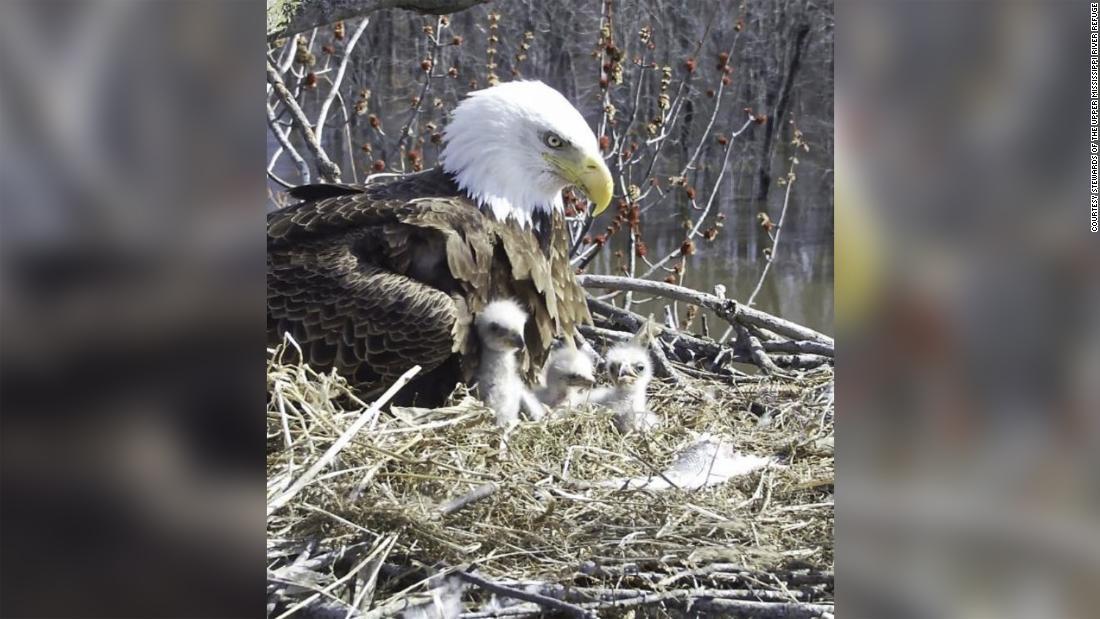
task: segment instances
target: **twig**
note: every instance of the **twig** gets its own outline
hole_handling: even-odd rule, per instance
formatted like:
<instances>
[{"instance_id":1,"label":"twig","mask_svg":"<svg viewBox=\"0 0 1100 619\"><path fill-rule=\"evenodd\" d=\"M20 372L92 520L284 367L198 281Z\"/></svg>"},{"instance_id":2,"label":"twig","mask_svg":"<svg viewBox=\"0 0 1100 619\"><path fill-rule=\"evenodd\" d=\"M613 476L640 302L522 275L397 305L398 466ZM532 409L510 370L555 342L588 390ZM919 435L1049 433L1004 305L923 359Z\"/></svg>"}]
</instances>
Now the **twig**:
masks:
<instances>
[{"instance_id":1,"label":"twig","mask_svg":"<svg viewBox=\"0 0 1100 619\"><path fill-rule=\"evenodd\" d=\"M819 355L831 357L835 354L833 348L819 342L791 340L771 341L762 340L762 344L765 351L769 353L777 353L800 354Z\"/></svg>"},{"instance_id":2,"label":"twig","mask_svg":"<svg viewBox=\"0 0 1100 619\"><path fill-rule=\"evenodd\" d=\"M332 162L321 146L316 135L312 129L309 121L283 81L277 70L271 63L267 61L267 75L269 83L273 86L276 95L279 99L290 112L294 126L301 134L308 148L315 158L320 176L326 182L332 183L340 181L340 171L338 166Z\"/></svg>"},{"instance_id":3,"label":"twig","mask_svg":"<svg viewBox=\"0 0 1100 619\"><path fill-rule=\"evenodd\" d=\"M267 170L267 177L274 182L283 187L287 189L291 189L295 187L295 185L283 179L272 172Z\"/></svg>"},{"instance_id":4,"label":"twig","mask_svg":"<svg viewBox=\"0 0 1100 619\"><path fill-rule=\"evenodd\" d=\"M731 135L727 144L722 163L719 173L714 183L714 188L709 196L704 210L687 236L688 240L697 236L702 225L708 216L715 200L720 191L721 183L728 169L729 157L732 151L735 139L742 133L755 121L751 116L736 132ZM650 269L643 273L642 278L647 278L673 259L681 255L682 251L678 248L652 265Z\"/></svg>"},{"instance_id":5,"label":"twig","mask_svg":"<svg viewBox=\"0 0 1100 619\"><path fill-rule=\"evenodd\" d=\"M583 619L595 618L597 615L573 604L539 594L515 589L490 581L467 571L455 571L455 576L467 582L492 593L511 598L534 603L540 606L560 612L573 617L579 617Z\"/></svg>"},{"instance_id":6,"label":"twig","mask_svg":"<svg viewBox=\"0 0 1100 619\"><path fill-rule=\"evenodd\" d=\"M672 601L685 602L690 610L713 609L727 615L733 612L738 616L765 619L807 619L833 615L834 608L833 604L818 604L795 602L771 602L734 599L714 596L721 591L705 590L678 589L668 591L646 593L633 597L586 603L581 607L596 609L621 609Z\"/></svg>"},{"instance_id":7,"label":"twig","mask_svg":"<svg viewBox=\"0 0 1100 619\"><path fill-rule=\"evenodd\" d=\"M276 120L272 106L267 104L267 116L269 127L282 147L282 151L275 154L268 167L268 173L274 178L273 168L278 158L279 154L283 151L287 152L297 166L301 177L302 184L308 184L310 180L309 166L297 151L291 144L287 135L279 126ZM278 178L276 181L282 183Z\"/></svg>"},{"instance_id":8,"label":"twig","mask_svg":"<svg viewBox=\"0 0 1100 619\"><path fill-rule=\"evenodd\" d=\"M657 143L656 147L645 172L642 176L643 179L648 179L652 173L658 158L662 149L667 142L666 137L670 135L678 120L684 93L687 83L693 74L687 71L679 82L674 102L667 114L662 114L661 135L656 138L647 140L647 144ZM704 31L691 54L692 57L698 57L709 35L717 16L724 9L716 2L714 11L711 15Z\"/></svg>"},{"instance_id":9,"label":"twig","mask_svg":"<svg viewBox=\"0 0 1100 619\"><path fill-rule=\"evenodd\" d=\"M417 364L407 371L388 389L336 439L326 452L281 495L268 502L267 509L267 515L271 514L291 500L294 496L314 479L320 471L332 461L336 456L354 437L362 428L376 416L384 405L422 369Z\"/></svg>"},{"instance_id":10,"label":"twig","mask_svg":"<svg viewBox=\"0 0 1100 619\"><path fill-rule=\"evenodd\" d=\"M787 178L787 185L783 204L779 220L775 228L775 234L772 240L771 251L767 258L759 279L746 304L752 306L756 297L761 289L775 257L775 251L778 245L782 231L792 189L796 178L794 174L796 163L792 162L791 168Z\"/></svg>"},{"instance_id":11,"label":"twig","mask_svg":"<svg viewBox=\"0 0 1100 619\"><path fill-rule=\"evenodd\" d=\"M293 62L297 45L297 36L287 37L287 40L282 60L276 61L273 54L276 50L271 48L268 52L268 60L278 66L280 75L285 74L290 68ZM269 97L272 90L272 85L268 83L266 91Z\"/></svg>"},{"instance_id":12,"label":"twig","mask_svg":"<svg viewBox=\"0 0 1100 619\"><path fill-rule=\"evenodd\" d=\"M335 96L339 103L341 112L343 117L343 129L345 136L345 141L347 152L347 162L352 175L352 179L353 183L358 184L358 175L356 170L354 152L352 142L350 119L348 113L346 104L341 94L338 91Z\"/></svg>"},{"instance_id":13,"label":"twig","mask_svg":"<svg viewBox=\"0 0 1100 619\"><path fill-rule=\"evenodd\" d=\"M440 516L447 516L459 511L467 506L490 496L498 490L498 484L491 482L480 485L468 493L445 503L438 507L437 511Z\"/></svg>"},{"instance_id":14,"label":"twig","mask_svg":"<svg viewBox=\"0 0 1100 619\"><path fill-rule=\"evenodd\" d=\"M654 338L649 342L649 347L655 362L655 367L656 375L660 378L667 378L675 384L683 384L683 379L679 372L672 366L662 346L660 338Z\"/></svg>"},{"instance_id":15,"label":"twig","mask_svg":"<svg viewBox=\"0 0 1100 619\"><path fill-rule=\"evenodd\" d=\"M658 593L654 590L638 588L580 587L565 586L557 583L532 580L507 580L500 583L511 587L537 588L546 595L580 603L592 603L611 600L634 598ZM791 591L779 591L768 589L739 589L681 588L683 597L730 599L745 599L761 601L797 602L799 598L811 597L815 592ZM666 587L674 581L693 574L691 570L661 581L659 586ZM733 580L749 580L735 574ZM777 576L775 582L785 585Z\"/></svg>"},{"instance_id":16,"label":"twig","mask_svg":"<svg viewBox=\"0 0 1100 619\"><path fill-rule=\"evenodd\" d=\"M439 52L442 46L440 42L442 34L443 21L440 17L432 34L428 38L433 44L428 58L429 68L425 72L424 83L410 116L402 128L396 147L399 155L410 135L414 121L418 118L425 101L430 93L432 80L432 73L435 69L439 56Z\"/></svg>"},{"instance_id":17,"label":"twig","mask_svg":"<svg viewBox=\"0 0 1100 619\"><path fill-rule=\"evenodd\" d=\"M344 49L344 54L339 66L336 74L331 83L331 88L328 95L321 105L314 128L315 133L321 135L330 107L338 92L354 47L361 36L369 24L369 18L365 18L360 21L358 26L349 39Z\"/></svg>"},{"instance_id":18,"label":"twig","mask_svg":"<svg viewBox=\"0 0 1100 619\"><path fill-rule=\"evenodd\" d=\"M726 614L735 613L739 616L763 619L807 619L831 616L834 612L834 606L830 604L821 604L782 602L766 602L713 598L695 598L693 602L693 608L701 609L710 609Z\"/></svg>"},{"instance_id":19,"label":"twig","mask_svg":"<svg viewBox=\"0 0 1100 619\"><path fill-rule=\"evenodd\" d=\"M733 326L738 335L738 341L747 347L754 362L758 366L767 374L775 374L784 375L784 372L773 362L764 349L758 338L751 334L745 326L739 323L734 323Z\"/></svg>"},{"instance_id":20,"label":"twig","mask_svg":"<svg viewBox=\"0 0 1100 619\"><path fill-rule=\"evenodd\" d=\"M612 330L590 325L583 325L578 325L578 331L583 335L595 339L603 339L618 342L630 342L634 337L628 332Z\"/></svg>"},{"instance_id":21,"label":"twig","mask_svg":"<svg viewBox=\"0 0 1100 619\"><path fill-rule=\"evenodd\" d=\"M674 316L672 306L666 303L665 308L665 314L666 328L674 330L678 328L677 322ZM629 307L626 308L629 312Z\"/></svg>"},{"instance_id":22,"label":"twig","mask_svg":"<svg viewBox=\"0 0 1100 619\"><path fill-rule=\"evenodd\" d=\"M330 592L343 583L357 576L361 570L377 558L381 552L384 559L398 539L398 535L394 534L377 542L367 557L342 577L305 599L289 608L274 619L284 619L292 615L318 598L322 595L330 595Z\"/></svg>"},{"instance_id":23,"label":"twig","mask_svg":"<svg viewBox=\"0 0 1100 619\"><path fill-rule=\"evenodd\" d=\"M616 157L622 195L629 195L629 185L626 179L625 173L629 172L630 162L624 162L622 143L629 134L634 126L640 104L641 91L645 80L646 73L643 69L638 76L630 119L626 127L621 133L613 129L613 133L616 135L614 151ZM629 228L629 246L628 250L629 262L628 274L633 277L636 273L637 255L637 245L640 239L640 227L632 224ZM624 305L628 310L634 301L632 293L627 293ZM644 63L644 57L641 62Z\"/></svg>"}]
</instances>

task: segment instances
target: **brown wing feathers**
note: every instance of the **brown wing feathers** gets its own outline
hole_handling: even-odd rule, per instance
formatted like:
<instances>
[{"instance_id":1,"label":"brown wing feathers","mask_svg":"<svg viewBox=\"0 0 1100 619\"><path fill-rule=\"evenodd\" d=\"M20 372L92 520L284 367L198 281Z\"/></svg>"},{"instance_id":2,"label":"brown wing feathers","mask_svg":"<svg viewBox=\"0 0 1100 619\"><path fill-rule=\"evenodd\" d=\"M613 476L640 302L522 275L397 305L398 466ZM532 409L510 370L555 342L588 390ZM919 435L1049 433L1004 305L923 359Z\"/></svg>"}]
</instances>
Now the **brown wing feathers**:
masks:
<instances>
[{"instance_id":1,"label":"brown wing feathers","mask_svg":"<svg viewBox=\"0 0 1100 619\"><path fill-rule=\"evenodd\" d=\"M420 399L421 404L431 405L473 368L476 345L469 329L473 314L494 298L509 296L525 305L533 318L528 326L528 347L534 367L540 367L555 335L573 332L578 323L590 321L584 298L567 260L563 220L555 216L550 245L545 251L529 230L494 221L464 198L446 194L429 176L404 185L438 197L401 199L395 187L334 187L300 194L321 198L299 203L268 216L268 301L269 339L277 341L289 331L321 370L332 367L358 382L369 384L398 376L414 364L424 367L422 387L435 386L440 392ZM462 358L462 373L456 371L457 354Z\"/></svg>"},{"instance_id":2,"label":"brown wing feathers","mask_svg":"<svg viewBox=\"0 0 1100 619\"><path fill-rule=\"evenodd\" d=\"M268 254L268 305L269 325L276 330L271 336L279 338L282 331L289 331L308 353L310 362L323 368L334 366L345 375L366 378L394 378L416 363L429 370L441 364L451 353L453 337L451 331L458 309L448 295L404 276L362 262L351 253L349 243L330 245L310 244L287 251L275 251Z\"/></svg>"}]
</instances>

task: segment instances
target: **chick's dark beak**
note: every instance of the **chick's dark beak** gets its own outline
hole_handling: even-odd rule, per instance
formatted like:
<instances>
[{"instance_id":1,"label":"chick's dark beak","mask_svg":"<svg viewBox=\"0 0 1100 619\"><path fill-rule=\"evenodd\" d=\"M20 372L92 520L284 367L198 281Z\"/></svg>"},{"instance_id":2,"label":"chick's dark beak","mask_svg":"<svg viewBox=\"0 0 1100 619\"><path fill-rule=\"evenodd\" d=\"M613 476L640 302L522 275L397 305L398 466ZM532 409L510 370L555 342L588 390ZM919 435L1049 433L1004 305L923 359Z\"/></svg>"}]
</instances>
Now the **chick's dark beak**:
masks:
<instances>
[{"instance_id":1,"label":"chick's dark beak","mask_svg":"<svg viewBox=\"0 0 1100 619\"><path fill-rule=\"evenodd\" d=\"M510 339L510 343L515 347L520 349L524 348L524 344L525 344L523 335L519 333L512 333Z\"/></svg>"}]
</instances>

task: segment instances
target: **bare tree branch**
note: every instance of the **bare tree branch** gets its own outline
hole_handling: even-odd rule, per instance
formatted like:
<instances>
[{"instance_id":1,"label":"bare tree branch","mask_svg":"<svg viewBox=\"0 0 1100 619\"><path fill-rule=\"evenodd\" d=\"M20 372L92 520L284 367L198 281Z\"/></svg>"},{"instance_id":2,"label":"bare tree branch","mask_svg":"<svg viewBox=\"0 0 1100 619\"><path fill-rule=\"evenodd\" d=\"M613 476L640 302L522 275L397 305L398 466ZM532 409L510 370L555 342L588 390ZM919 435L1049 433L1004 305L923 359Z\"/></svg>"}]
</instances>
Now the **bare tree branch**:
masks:
<instances>
[{"instance_id":1,"label":"bare tree branch","mask_svg":"<svg viewBox=\"0 0 1100 619\"><path fill-rule=\"evenodd\" d=\"M796 179L794 171L797 159L792 162L790 171L787 177L786 185L787 185L783 204L779 219L776 225L775 232L772 242L771 251L767 257L765 264L758 281L754 289L747 300L747 304L751 306L761 289L775 257L775 249L777 248L783 228L793 185Z\"/></svg>"},{"instance_id":2,"label":"bare tree branch","mask_svg":"<svg viewBox=\"0 0 1100 619\"><path fill-rule=\"evenodd\" d=\"M455 576L473 585L495 594L506 597L534 603L542 607L556 611L566 616L577 617L585 619L598 617L595 613L569 603L537 593L532 593L498 584L466 571L455 571Z\"/></svg>"},{"instance_id":3,"label":"bare tree branch","mask_svg":"<svg viewBox=\"0 0 1100 619\"><path fill-rule=\"evenodd\" d=\"M267 66L267 77L277 97L289 109L295 127L301 134L307 146L315 158L320 176L326 182L340 182L340 169L331 160L320 145L319 141L303 111L287 88L276 68L268 61Z\"/></svg>"},{"instance_id":4,"label":"bare tree branch","mask_svg":"<svg viewBox=\"0 0 1100 619\"><path fill-rule=\"evenodd\" d=\"M268 178L279 185L287 189L292 189L295 185L283 179L272 172L273 171L268 170L267 173Z\"/></svg>"},{"instance_id":5,"label":"bare tree branch","mask_svg":"<svg viewBox=\"0 0 1100 619\"><path fill-rule=\"evenodd\" d=\"M361 20L358 26L349 39L344 49L344 53L336 74L332 81L330 92L322 104L318 116L317 120L314 126L314 130L317 134L321 133L330 108L332 103L339 91L347 66L357 42L369 24L369 19L366 18Z\"/></svg>"},{"instance_id":6,"label":"bare tree branch","mask_svg":"<svg viewBox=\"0 0 1100 619\"><path fill-rule=\"evenodd\" d=\"M737 321L746 326L754 326L768 329L776 333L795 339L816 341L834 347L833 339L812 329L771 315L765 312L738 303L731 299L722 299L715 295L701 292L688 288L660 282L623 277L599 275L580 275L577 279L581 285L587 288L594 288L642 292L701 306L714 312L732 324Z\"/></svg>"},{"instance_id":7,"label":"bare tree branch","mask_svg":"<svg viewBox=\"0 0 1100 619\"><path fill-rule=\"evenodd\" d=\"M420 115L422 109L430 93L433 78L432 73L438 63L441 44L442 30L445 26L441 17L428 37L431 43L431 50L428 59L428 68L424 73L424 81L411 113L401 130L396 148L399 155L400 154L412 132L414 123Z\"/></svg>"},{"instance_id":8,"label":"bare tree branch","mask_svg":"<svg viewBox=\"0 0 1100 619\"><path fill-rule=\"evenodd\" d=\"M738 334L738 339L741 344L747 347L755 364L759 367L767 374L772 375L774 374L783 375L783 373L771 359L763 347L758 338L752 335L748 329L742 324L736 323L732 326Z\"/></svg>"},{"instance_id":9,"label":"bare tree branch","mask_svg":"<svg viewBox=\"0 0 1100 619\"><path fill-rule=\"evenodd\" d=\"M721 183L728 169L729 157L734 145L734 140L750 126L754 120L751 116L739 129L730 136L723 158L722 165L710 196L703 212L687 236L687 240L696 237L702 225L708 215L719 192ZM643 273L642 278L647 278L671 260L681 255L681 250L678 248L657 262L651 265L650 269Z\"/></svg>"},{"instance_id":10,"label":"bare tree branch","mask_svg":"<svg viewBox=\"0 0 1100 619\"><path fill-rule=\"evenodd\" d=\"M269 127L282 147L275 155L272 159L267 169L269 175L275 180L281 184L285 182L275 177L273 171L274 166L277 161L279 156L283 151L287 152L298 167L301 178L301 184L308 184L310 181L310 175L309 166L289 141L289 136L283 130L276 121L274 111L270 104L266 106L267 118Z\"/></svg>"}]
</instances>

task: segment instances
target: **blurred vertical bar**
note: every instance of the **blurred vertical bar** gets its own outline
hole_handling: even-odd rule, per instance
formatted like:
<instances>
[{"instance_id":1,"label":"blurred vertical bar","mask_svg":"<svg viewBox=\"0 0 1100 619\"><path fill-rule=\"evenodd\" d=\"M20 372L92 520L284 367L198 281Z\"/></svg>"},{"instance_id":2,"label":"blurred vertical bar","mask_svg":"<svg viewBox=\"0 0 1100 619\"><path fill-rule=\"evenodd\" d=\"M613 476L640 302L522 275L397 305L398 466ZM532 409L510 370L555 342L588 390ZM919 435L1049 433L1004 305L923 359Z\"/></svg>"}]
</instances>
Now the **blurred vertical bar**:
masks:
<instances>
[{"instance_id":1,"label":"blurred vertical bar","mask_svg":"<svg viewBox=\"0 0 1100 619\"><path fill-rule=\"evenodd\" d=\"M224 617L262 614L264 605L264 289L263 246L265 127L263 109L264 1L7 1L0 3L0 385L2 420L1 615L26 617Z\"/></svg>"},{"instance_id":2,"label":"blurred vertical bar","mask_svg":"<svg viewBox=\"0 0 1100 619\"><path fill-rule=\"evenodd\" d=\"M1097 617L1100 595L1100 237L1089 232L1089 2L839 2L837 7L836 208L837 313L840 350L837 366L837 604L844 617Z\"/></svg>"}]
</instances>

